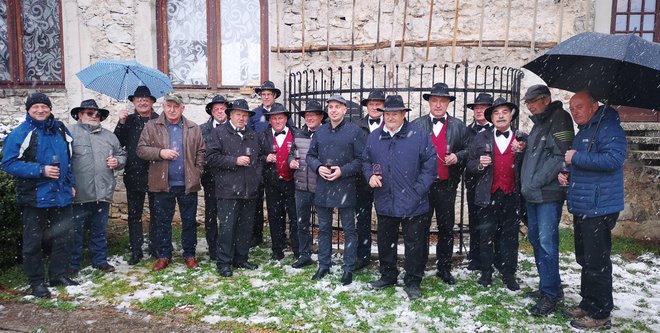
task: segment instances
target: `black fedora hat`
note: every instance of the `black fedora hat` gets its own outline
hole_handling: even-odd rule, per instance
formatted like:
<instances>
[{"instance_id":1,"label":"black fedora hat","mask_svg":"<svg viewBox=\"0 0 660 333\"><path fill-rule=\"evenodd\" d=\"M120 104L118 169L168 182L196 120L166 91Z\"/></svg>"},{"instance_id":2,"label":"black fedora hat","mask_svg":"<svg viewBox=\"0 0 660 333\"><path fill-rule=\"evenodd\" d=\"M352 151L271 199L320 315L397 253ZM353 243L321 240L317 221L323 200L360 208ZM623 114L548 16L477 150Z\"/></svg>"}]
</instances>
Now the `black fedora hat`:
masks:
<instances>
[{"instance_id":1,"label":"black fedora hat","mask_svg":"<svg viewBox=\"0 0 660 333\"><path fill-rule=\"evenodd\" d=\"M475 99L473 103L468 103L466 106L471 109L473 109L475 105L485 105L489 106L493 105L494 101L493 96L489 94L485 93L480 93Z\"/></svg>"},{"instance_id":2,"label":"black fedora hat","mask_svg":"<svg viewBox=\"0 0 660 333\"><path fill-rule=\"evenodd\" d=\"M491 119L493 110L500 106L506 106L510 108L512 113L512 120L516 119L518 115L518 107L516 104L509 102L506 101L503 97L499 97L494 101L493 105L487 108L484 113L484 118L485 116L486 120L492 123Z\"/></svg>"},{"instance_id":3,"label":"black fedora hat","mask_svg":"<svg viewBox=\"0 0 660 333\"><path fill-rule=\"evenodd\" d=\"M255 94L256 92L259 96L263 90L270 90L274 92L275 93L275 97L276 99L281 95L281 91L275 87L275 84L271 81L265 80L260 87L258 87L254 88Z\"/></svg>"},{"instance_id":4,"label":"black fedora hat","mask_svg":"<svg viewBox=\"0 0 660 333\"><path fill-rule=\"evenodd\" d=\"M455 100L455 96L450 95L448 86L444 83L437 83L432 86L430 93L422 95L424 100L428 101L431 96L449 97L451 103Z\"/></svg>"},{"instance_id":5,"label":"black fedora hat","mask_svg":"<svg viewBox=\"0 0 660 333\"><path fill-rule=\"evenodd\" d=\"M302 117L304 117L307 112L315 112L322 113L324 120L328 116L327 112L318 101L314 100L311 100L307 102L305 109L300 111L296 112L298 114Z\"/></svg>"},{"instance_id":6,"label":"black fedora hat","mask_svg":"<svg viewBox=\"0 0 660 333\"><path fill-rule=\"evenodd\" d=\"M93 99L89 99L81 102L80 106L78 107L73 108L70 113L72 117L76 120L78 120L78 113L83 110L88 109L96 110L100 115L100 119L101 121L105 120L108 116L109 115L109 111L105 109L99 108L95 100Z\"/></svg>"},{"instance_id":7,"label":"black fedora hat","mask_svg":"<svg viewBox=\"0 0 660 333\"><path fill-rule=\"evenodd\" d=\"M280 103L274 103L269 111L265 112L264 115L267 120L268 120L271 115L279 114L283 114L286 115L287 119L290 118L291 112L287 111L285 107Z\"/></svg>"},{"instance_id":8,"label":"black fedora hat","mask_svg":"<svg viewBox=\"0 0 660 333\"><path fill-rule=\"evenodd\" d=\"M150 97L154 103L155 101L156 103L156 98L152 95L150 89L146 86L138 86L133 94L128 96L128 101L132 101L134 97Z\"/></svg>"},{"instance_id":9,"label":"black fedora hat","mask_svg":"<svg viewBox=\"0 0 660 333\"><path fill-rule=\"evenodd\" d=\"M411 110L410 108L406 108L400 95L391 95L386 97L386 99L384 103L386 105L382 108L378 108L377 110L382 112L397 111L403 111L407 112Z\"/></svg>"},{"instance_id":10,"label":"black fedora hat","mask_svg":"<svg viewBox=\"0 0 660 333\"><path fill-rule=\"evenodd\" d=\"M227 108L231 108L231 103L222 95L217 95L213 97L212 101L207 104L205 108L207 114L211 115L212 110L214 105L217 104L221 104L219 103L225 104Z\"/></svg>"},{"instance_id":11,"label":"black fedora hat","mask_svg":"<svg viewBox=\"0 0 660 333\"><path fill-rule=\"evenodd\" d=\"M387 100L384 91L380 89L376 89L371 91L370 91L368 96L367 98L362 100L360 104L363 106L367 106L368 102L372 100L383 101Z\"/></svg>"},{"instance_id":12,"label":"black fedora hat","mask_svg":"<svg viewBox=\"0 0 660 333\"><path fill-rule=\"evenodd\" d=\"M245 111L249 113L249 116L253 116L255 113L254 111L250 110L249 106L246 100L242 99L237 99L231 103L231 107L227 108L225 112L229 118L231 111L236 110L240 110Z\"/></svg>"}]
</instances>

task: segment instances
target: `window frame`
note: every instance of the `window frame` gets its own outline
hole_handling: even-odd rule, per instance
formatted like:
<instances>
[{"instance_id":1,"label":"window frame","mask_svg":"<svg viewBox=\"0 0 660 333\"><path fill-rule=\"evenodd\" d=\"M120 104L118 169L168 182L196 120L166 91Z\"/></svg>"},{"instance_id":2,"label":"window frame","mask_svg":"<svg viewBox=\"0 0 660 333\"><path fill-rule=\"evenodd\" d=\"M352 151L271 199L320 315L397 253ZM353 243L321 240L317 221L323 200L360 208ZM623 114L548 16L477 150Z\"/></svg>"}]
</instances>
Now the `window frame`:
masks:
<instances>
[{"instance_id":1,"label":"window frame","mask_svg":"<svg viewBox=\"0 0 660 333\"><path fill-rule=\"evenodd\" d=\"M641 11L631 11L631 0L623 0L627 2L626 11L620 12L617 11L617 4L619 0L612 0L612 9L610 33L613 34L622 34L634 32L630 28L630 15L640 15L640 27L643 29L644 19L644 15L650 14L651 12L644 11L646 0L641 0ZM656 0L654 16L654 30L638 30L637 33L640 37L644 32L653 32L653 42L660 43L660 0ZM616 30L616 19L617 15L626 15L626 30Z\"/></svg>"},{"instance_id":2,"label":"window frame","mask_svg":"<svg viewBox=\"0 0 660 333\"><path fill-rule=\"evenodd\" d=\"M175 85L175 88L193 89L216 90L220 89L227 90L238 90L243 86L230 86L222 85L222 52L221 31L222 27L221 18L221 0L206 0L207 15L206 16L208 55L207 72L208 70L208 83L205 85ZM169 76L169 65L167 17L167 0L156 0L157 65L159 70ZM268 8L268 0L259 0L260 8L261 65L260 74L261 77L260 81L268 80L269 67ZM212 26L210 22L218 22L217 26ZM217 59L217 61L211 61L211 59Z\"/></svg>"},{"instance_id":3,"label":"window frame","mask_svg":"<svg viewBox=\"0 0 660 333\"><path fill-rule=\"evenodd\" d=\"M62 9L62 1L58 1L59 25L60 38L59 42L60 46L61 68L62 81L29 81L25 79L25 75L23 47L23 33L22 2L19 0L6 0L7 10L7 22L9 65L10 81L0 80L0 89L31 89L40 88L61 89L65 88L65 80L66 76L65 67L65 63Z\"/></svg>"}]
</instances>

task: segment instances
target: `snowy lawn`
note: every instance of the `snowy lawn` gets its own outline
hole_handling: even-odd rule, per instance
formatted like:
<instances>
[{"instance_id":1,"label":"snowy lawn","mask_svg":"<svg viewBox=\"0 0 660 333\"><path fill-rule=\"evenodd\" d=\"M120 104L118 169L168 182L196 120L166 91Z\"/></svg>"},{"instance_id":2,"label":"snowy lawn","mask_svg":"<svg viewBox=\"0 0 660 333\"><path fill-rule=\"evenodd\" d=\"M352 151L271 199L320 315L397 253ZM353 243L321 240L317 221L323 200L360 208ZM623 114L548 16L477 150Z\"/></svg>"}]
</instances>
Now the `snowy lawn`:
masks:
<instances>
[{"instance_id":1,"label":"snowy lawn","mask_svg":"<svg viewBox=\"0 0 660 333\"><path fill-rule=\"evenodd\" d=\"M74 309L80 306L110 306L129 313L139 309L155 315L184 314L192 325L203 322L219 329L246 330L322 332L425 332L432 331L477 332L509 331L524 332L549 332L572 331L566 318L559 312L544 318L537 318L527 314L532 301L524 296L525 292L536 288L538 281L533 257L526 241L521 241L518 278L523 289L517 293L507 290L497 275L491 288L484 288L477 284L478 273L467 271L464 264L452 270L458 281L455 286L447 286L434 276L435 270L427 269L422 285L422 299L410 302L404 292L400 275L400 286L379 291L369 290L367 283L379 277L376 266L355 274L353 285L341 286L341 257L337 253L333 258L332 274L318 282L310 280L317 266L311 266L301 270L289 267L293 261L290 254L280 262L269 261L270 251L266 246L251 249L251 261L261 266L256 270L237 269L231 278L220 278L215 271L215 264L208 260L204 239L200 238L198 257L201 265L200 270L188 270L180 257L175 257L175 262L162 272L150 272L154 260L146 260L134 267L128 266L124 257L115 256L109 261L118 268L115 273L103 274L89 267L83 269L77 279L82 286L52 289L60 300L51 300L58 308ZM644 332L660 332L660 267L658 255L648 253L630 261L614 255L614 295L615 309L612 314L613 331ZM578 303L580 272L571 252L562 252L561 257L561 272L566 298L562 306L572 306ZM26 301L34 301L31 296L25 296Z\"/></svg>"}]
</instances>

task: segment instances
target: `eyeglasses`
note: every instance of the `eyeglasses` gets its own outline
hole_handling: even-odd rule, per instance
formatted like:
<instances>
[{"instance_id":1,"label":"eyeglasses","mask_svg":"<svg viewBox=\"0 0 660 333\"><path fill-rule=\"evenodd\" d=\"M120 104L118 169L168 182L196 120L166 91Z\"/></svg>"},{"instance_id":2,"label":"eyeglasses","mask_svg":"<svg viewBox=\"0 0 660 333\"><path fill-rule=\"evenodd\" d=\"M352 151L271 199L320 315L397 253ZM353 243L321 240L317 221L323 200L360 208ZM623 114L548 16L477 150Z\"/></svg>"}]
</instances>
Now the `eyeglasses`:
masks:
<instances>
[{"instance_id":1,"label":"eyeglasses","mask_svg":"<svg viewBox=\"0 0 660 333\"><path fill-rule=\"evenodd\" d=\"M100 113L96 111L86 111L88 112L84 112L82 113L86 115L86 116L95 118L98 117L100 118Z\"/></svg>"},{"instance_id":2,"label":"eyeglasses","mask_svg":"<svg viewBox=\"0 0 660 333\"><path fill-rule=\"evenodd\" d=\"M544 96L540 96L534 99L529 101L527 100L524 101L525 104L528 105L536 102L544 98Z\"/></svg>"}]
</instances>

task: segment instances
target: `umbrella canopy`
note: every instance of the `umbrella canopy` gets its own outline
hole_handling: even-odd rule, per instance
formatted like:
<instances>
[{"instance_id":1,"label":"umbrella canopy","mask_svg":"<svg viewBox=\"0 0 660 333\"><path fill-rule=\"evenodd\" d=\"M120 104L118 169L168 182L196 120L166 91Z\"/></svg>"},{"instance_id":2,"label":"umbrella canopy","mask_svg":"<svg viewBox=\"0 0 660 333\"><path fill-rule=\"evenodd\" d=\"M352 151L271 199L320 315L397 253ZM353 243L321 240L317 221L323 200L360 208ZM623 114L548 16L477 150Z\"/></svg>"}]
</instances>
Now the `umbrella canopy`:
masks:
<instances>
[{"instance_id":1,"label":"umbrella canopy","mask_svg":"<svg viewBox=\"0 0 660 333\"><path fill-rule=\"evenodd\" d=\"M572 37L554 47L538 58L523 66L543 79L548 86L575 92L586 89L598 97L601 102L612 105L621 105L660 110L660 44L649 42L634 34L622 35L609 35L592 32L585 32Z\"/></svg>"},{"instance_id":2,"label":"umbrella canopy","mask_svg":"<svg viewBox=\"0 0 660 333\"><path fill-rule=\"evenodd\" d=\"M155 98L163 96L173 90L170 79L163 73L155 69L144 66L133 60L123 60L105 59L99 61L84 69L76 74L86 88L90 89L114 98L118 100L125 100L129 94L135 91L137 87L142 85L147 86Z\"/></svg>"}]
</instances>

